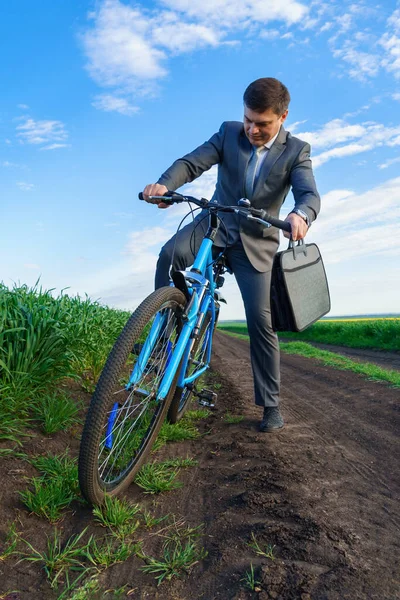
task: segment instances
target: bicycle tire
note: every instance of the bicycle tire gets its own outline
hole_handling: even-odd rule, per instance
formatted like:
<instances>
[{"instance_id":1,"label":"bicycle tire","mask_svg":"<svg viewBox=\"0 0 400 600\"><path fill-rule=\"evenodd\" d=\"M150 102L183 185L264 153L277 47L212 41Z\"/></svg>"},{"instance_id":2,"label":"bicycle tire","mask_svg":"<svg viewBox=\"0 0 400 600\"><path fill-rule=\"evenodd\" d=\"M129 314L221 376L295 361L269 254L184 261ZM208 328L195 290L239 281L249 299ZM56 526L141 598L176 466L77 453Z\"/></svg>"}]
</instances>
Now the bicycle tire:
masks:
<instances>
[{"instance_id":1,"label":"bicycle tire","mask_svg":"<svg viewBox=\"0 0 400 600\"><path fill-rule=\"evenodd\" d=\"M147 297L130 317L109 355L96 387L87 415L82 434L78 466L79 484L84 498L91 504L101 504L104 500L105 495L117 495L129 485L142 465L157 435L166 414L175 390L179 368L164 402L155 402L156 389L150 391L148 405L153 404L149 412L154 411L148 426L142 435L139 424L139 442L134 441L138 447L133 450L124 447L133 436L130 429L127 434L124 429L126 422L139 419L144 411L141 406L145 406L142 389L127 391L120 377L126 373L126 365L135 343L147 334L146 328L154 317L163 310L168 311L167 328L171 314L177 329L181 326L180 316L186 304L185 296L181 291L173 287L164 287L157 290ZM102 465L100 461L109 449L109 454L114 453L114 462L118 461L121 454L128 456L129 463L120 476L107 482L104 472L100 473ZM115 412L120 410L122 418L115 429L120 428L115 435L120 446L114 452L112 439L114 424L116 423ZM154 366L152 376L156 380L162 378L162 373ZM147 364L142 377L151 372ZM141 395L139 404L134 400L136 393ZM122 400L116 401L116 393L122 395ZM120 406L125 394L129 398ZM164 361L162 368L166 368L168 357ZM131 461L128 454L132 451L133 455ZM140 410L139 415L134 414L136 409ZM111 433L108 432L111 422ZM148 418L146 414L143 419Z\"/></svg>"},{"instance_id":2,"label":"bicycle tire","mask_svg":"<svg viewBox=\"0 0 400 600\"><path fill-rule=\"evenodd\" d=\"M188 409L194 391L185 386L183 387L177 387L173 398L170 405L167 418L170 423L174 424L180 421ZM189 359L186 370L185 377L187 377L190 373L191 366L193 365L193 360L196 360L199 348L203 342L205 335L210 324L211 318L210 313L207 313L204 318L200 330L199 335L194 344L191 353L192 359ZM217 309L216 318L212 335L214 334L219 314L219 310Z\"/></svg>"}]
</instances>

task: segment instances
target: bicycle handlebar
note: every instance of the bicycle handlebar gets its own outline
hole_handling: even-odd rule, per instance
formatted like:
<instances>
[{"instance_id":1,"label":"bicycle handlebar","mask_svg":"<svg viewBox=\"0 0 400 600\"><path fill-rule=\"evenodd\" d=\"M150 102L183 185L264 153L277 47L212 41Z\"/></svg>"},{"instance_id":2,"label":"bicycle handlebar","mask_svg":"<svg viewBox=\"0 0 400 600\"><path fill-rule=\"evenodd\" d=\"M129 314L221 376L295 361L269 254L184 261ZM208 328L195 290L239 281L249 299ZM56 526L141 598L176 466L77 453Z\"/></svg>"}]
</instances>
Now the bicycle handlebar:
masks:
<instances>
[{"instance_id":1,"label":"bicycle handlebar","mask_svg":"<svg viewBox=\"0 0 400 600\"><path fill-rule=\"evenodd\" d=\"M216 212L234 212L251 221L259 222L267 227L274 226L289 233L291 232L291 224L287 221L283 221L269 214L264 210L251 207L250 202L244 199L248 205L234 206L227 206L219 204L215 202L211 202L203 198L199 199L189 196L184 196L178 193L169 190L164 196L149 196L150 199L154 199L169 205L176 203L187 202L191 202L202 208L209 210L213 210ZM141 191L138 195L140 200L145 200Z\"/></svg>"}]
</instances>

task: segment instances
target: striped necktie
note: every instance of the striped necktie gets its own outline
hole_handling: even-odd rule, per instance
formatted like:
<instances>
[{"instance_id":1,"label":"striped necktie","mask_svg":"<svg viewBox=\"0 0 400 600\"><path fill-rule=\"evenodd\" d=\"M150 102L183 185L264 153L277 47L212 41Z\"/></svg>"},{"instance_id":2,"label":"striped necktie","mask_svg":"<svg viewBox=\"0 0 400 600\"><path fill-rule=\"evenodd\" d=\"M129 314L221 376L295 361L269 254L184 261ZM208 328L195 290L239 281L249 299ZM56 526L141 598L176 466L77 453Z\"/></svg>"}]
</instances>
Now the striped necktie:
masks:
<instances>
[{"instance_id":1,"label":"striped necktie","mask_svg":"<svg viewBox=\"0 0 400 600\"><path fill-rule=\"evenodd\" d=\"M255 175L257 171L257 166L261 156L263 155L265 149L264 145L260 147L254 148L253 153L249 161L246 172L245 179L245 193L247 198L251 198L252 196L255 183Z\"/></svg>"}]
</instances>

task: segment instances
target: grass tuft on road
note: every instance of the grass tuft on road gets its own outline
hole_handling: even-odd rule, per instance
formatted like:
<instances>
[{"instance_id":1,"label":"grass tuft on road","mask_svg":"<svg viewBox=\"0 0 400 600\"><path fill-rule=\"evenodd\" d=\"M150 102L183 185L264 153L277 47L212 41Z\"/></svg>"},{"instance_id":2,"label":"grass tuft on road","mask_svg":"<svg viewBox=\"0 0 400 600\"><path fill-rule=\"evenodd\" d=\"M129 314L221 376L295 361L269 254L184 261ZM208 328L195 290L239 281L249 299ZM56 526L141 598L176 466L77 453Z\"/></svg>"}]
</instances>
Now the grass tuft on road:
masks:
<instances>
[{"instance_id":1,"label":"grass tuft on road","mask_svg":"<svg viewBox=\"0 0 400 600\"><path fill-rule=\"evenodd\" d=\"M224 421L227 423L231 424L235 424L239 423L244 419L243 415L235 415L229 412L227 412L224 417Z\"/></svg>"},{"instance_id":2,"label":"grass tuft on road","mask_svg":"<svg viewBox=\"0 0 400 600\"><path fill-rule=\"evenodd\" d=\"M117 537L124 538L134 533L140 524L139 518L140 508L139 504L132 504L125 500L105 495L104 502L101 506L94 507L93 512L96 521L105 527L109 528Z\"/></svg>"},{"instance_id":3,"label":"grass tuft on road","mask_svg":"<svg viewBox=\"0 0 400 600\"><path fill-rule=\"evenodd\" d=\"M31 553L24 556L21 560L43 563L44 569L51 587L57 587L60 581L69 570L80 571L85 570L84 561L86 557L90 541L80 545L87 530L86 527L80 534L73 536L63 545L61 541L61 533L55 529L53 538L47 538L47 548L42 552L36 549L27 541L23 540L28 547Z\"/></svg>"},{"instance_id":4,"label":"grass tuft on road","mask_svg":"<svg viewBox=\"0 0 400 600\"><path fill-rule=\"evenodd\" d=\"M62 430L66 430L75 424L81 423L77 416L79 412L79 407L72 398L65 394L55 392L53 393L44 395L39 397L36 402L33 412L34 417L40 422L42 431L47 435L55 433Z\"/></svg>"},{"instance_id":5,"label":"grass tuft on road","mask_svg":"<svg viewBox=\"0 0 400 600\"><path fill-rule=\"evenodd\" d=\"M176 481L179 469L173 469L160 463L148 463L142 467L135 479L135 483L141 487L146 494L157 494L179 488L183 486L182 482Z\"/></svg>"},{"instance_id":6,"label":"grass tuft on road","mask_svg":"<svg viewBox=\"0 0 400 600\"><path fill-rule=\"evenodd\" d=\"M204 548L199 547L197 538L200 534L201 525L195 528L185 527L184 523L179 523L175 522L172 530L167 536L162 548L162 556L159 558L148 556L142 556L147 563L142 569L144 572L154 574L159 586L164 579L168 581L175 577L180 577L183 572L189 573L193 566L208 555Z\"/></svg>"},{"instance_id":7,"label":"grass tuft on road","mask_svg":"<svg viewBox=\"0 0 400 600\"><path fill-rule=\"evenodd\" d=\"M60 518L63 510L75 499L76 495L69 485L63 478L59 477L48 480L42 477L33 477L30 482L33 488L20 492L20 497L27 508L30 512L47 519L52 523L57 522Z\"/></svg>"}]
</instances>

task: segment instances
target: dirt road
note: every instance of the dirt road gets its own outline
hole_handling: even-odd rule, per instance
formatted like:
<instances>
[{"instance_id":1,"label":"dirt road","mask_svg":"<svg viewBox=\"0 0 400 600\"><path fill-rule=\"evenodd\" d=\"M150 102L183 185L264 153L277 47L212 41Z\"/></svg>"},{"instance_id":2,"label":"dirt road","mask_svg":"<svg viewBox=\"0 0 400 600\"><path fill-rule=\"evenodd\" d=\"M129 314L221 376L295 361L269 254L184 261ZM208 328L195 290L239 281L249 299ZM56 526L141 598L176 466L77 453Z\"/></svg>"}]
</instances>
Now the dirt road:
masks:
<instances>
[{"instance_id":1,"label":"dirt road","mask_svg":"<svg viewBox=\"0 0 400 600\"><path fill-rule=\"evenodd\" d=\"M279 434L261 434L256 430L261 410L252 406L252 380L247 342L217 333L213 359L214 379L223 383L219 399L219 410L211 434L204 439L202 460L179 503L179 510L206 523L204 540L210 553L194 586L176 585L177 598L206 600L236 598L323 600L364 599L394 600L400 598L400 517L399 508L400 480L399 473L400 391L347 372L336 371L299 356L282 355L282 407L287 427ZM242 579L252 562L262 591L258 593L244 591ZM248 545L253 532L261 546L274 545L275 560L259 557ZM223 421L222 414L227 410L244 416L244 421L233 425Z\"/></svg>"}]
</instances>

